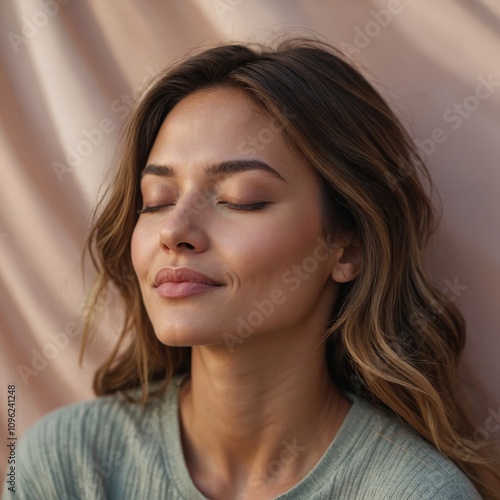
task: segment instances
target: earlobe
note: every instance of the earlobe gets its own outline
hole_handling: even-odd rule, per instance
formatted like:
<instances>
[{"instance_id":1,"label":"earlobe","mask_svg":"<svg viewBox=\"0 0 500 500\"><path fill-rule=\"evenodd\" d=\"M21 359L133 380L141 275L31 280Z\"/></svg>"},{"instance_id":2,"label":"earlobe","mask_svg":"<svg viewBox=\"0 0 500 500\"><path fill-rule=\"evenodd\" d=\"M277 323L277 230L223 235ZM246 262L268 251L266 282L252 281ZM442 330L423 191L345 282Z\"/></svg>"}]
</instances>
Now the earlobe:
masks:
<instances>
[{"instance_id":1,"label":"earlobe","mask_svg":"<svg viewBox=\"0 0 500 500\"><path fill-rule=\"evenodd\" d=\"M336 282L341 283L346 283L352 281L360 272L362 260L362 250L358 238L352 237L349 242L345 242L341 249L341 253L334 265L331 274L332 279Z\"/></svg>"},{"instance_id":2,"label":"earlobe","mask_svg":"<svg viewBox=\"0 0 500 500\"><path fill-rule=\"evenodd\" d=\"M339 265L338 262L332 271L331 276L334 281L338 283L346 283L351 281L355 278L358 273L354 267L351 263Z\"/></svg>"}]
</instances>

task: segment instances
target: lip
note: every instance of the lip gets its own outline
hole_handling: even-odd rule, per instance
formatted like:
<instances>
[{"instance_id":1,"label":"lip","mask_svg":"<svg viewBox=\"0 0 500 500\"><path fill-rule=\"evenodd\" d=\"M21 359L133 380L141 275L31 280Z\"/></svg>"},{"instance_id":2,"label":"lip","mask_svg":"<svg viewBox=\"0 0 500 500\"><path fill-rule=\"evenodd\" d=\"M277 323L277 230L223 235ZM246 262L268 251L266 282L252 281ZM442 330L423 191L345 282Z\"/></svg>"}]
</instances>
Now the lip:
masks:
<instances>
[{"instance_id":1,"label":"lip","mask_svg":"<svg viewBox=\"0 0 500 500\"><path fill-rule=\"evenodd\" d=\"M154 286L158 294L163 297L170 298L181 297L185 297L211 290L215 288L224 285L201 273L189 268L178 268L164 267L155 275Z\"/></svg>"}]
</instances>

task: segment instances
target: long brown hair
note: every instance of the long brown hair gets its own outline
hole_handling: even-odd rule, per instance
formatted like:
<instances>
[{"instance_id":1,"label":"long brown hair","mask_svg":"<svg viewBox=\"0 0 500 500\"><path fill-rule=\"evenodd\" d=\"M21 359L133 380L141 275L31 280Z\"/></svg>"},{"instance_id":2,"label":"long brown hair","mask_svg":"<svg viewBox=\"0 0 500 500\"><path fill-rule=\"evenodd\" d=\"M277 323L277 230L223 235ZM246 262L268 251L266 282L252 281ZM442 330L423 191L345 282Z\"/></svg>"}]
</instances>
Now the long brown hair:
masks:
<instances>
[{"instance_id":1,"label":"long brown hair","mask_svg":"<svg viewBox=\"0 0 500 500\"><path fill-rule=\"evenodd\" d=\"M163 392L175 374L189 372L191 347L167 347L157 339L144 307L130 257L130 243L141 202L139 179L163 119L182 98L198 90L219 86L242 89L277 122L285 140L314 168L323 188L324 233L328 235L339 229L355 232L362 247L363 261L360 273L351 283L342 286L337 302L332 305L332 317L325 335L328 370L336 384L359 393L375 404L391 410L461 468L486 498L500 498L483 483L500 476L486 456L469 438L474 429L458 395L457 368L465 342L465 321L455 305L432 284L426 273L422 253L436 224L429 192L432 185L425 164L392 110L359 71L331 46L311 39L292 39L271 47L235 44L222 45L191 56L160 74L141 96L124 133L121 159L112 183L97 207L86 246L99 275L90 302L81 355L90 336L93 312L110 285L117 288L125 306L125 319L117 346L95 375L94 390L99 396L140 386L144 403L150 395Z\"/></svg>"}]
</instances>

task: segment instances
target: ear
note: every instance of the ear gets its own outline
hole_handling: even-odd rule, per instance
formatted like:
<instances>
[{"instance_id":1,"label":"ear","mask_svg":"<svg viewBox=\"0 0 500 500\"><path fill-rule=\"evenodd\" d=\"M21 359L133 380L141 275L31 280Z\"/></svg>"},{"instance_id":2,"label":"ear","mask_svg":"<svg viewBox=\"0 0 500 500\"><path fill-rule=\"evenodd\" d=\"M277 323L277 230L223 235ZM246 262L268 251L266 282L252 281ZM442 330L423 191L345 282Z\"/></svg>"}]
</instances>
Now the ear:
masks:
<instances>
[{"instance_id":1,"label":"ear","mask_svg":"<svg viewBox=\"0 0 500 500\"><path fill-rule=\"evenodd\" d=\"M361 268L362 260L362 248L358 237L352 232L347 238L343 238L341 242L337 243L338 253L337 259L334 263L331 274L333 280L338 283L346 283L351 281L358 275Z\"/></svg>"}]
</instances>

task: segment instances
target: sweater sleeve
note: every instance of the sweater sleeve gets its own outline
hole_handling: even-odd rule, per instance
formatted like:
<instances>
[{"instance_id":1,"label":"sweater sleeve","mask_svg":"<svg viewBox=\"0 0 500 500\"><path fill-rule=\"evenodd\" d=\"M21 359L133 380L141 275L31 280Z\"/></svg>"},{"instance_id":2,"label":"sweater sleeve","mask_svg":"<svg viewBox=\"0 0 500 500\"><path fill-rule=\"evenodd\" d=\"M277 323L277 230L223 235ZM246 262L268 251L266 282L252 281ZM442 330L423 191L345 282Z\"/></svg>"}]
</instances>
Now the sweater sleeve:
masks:
<instances>
[{"instance_id":1,"label":"sweater sleeve","mask_svg":"<svg viewBox=\"0 0 500 500\"><path fill-rule=\"evenodd\" d=\"M84 433L86 405L82 405L58 410L47 415L28 429L19 441L16 452L15 475L15 486L6 481L4 485L2 498L6 500L56 500L75 500L103 498L98 476L92 468L87 466L78 458L84 451L84 447L81 441Z\"/></svg>"}]
</instances>

